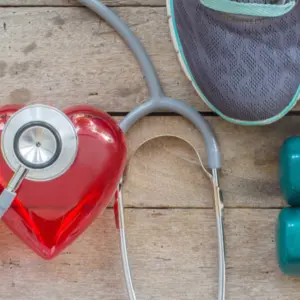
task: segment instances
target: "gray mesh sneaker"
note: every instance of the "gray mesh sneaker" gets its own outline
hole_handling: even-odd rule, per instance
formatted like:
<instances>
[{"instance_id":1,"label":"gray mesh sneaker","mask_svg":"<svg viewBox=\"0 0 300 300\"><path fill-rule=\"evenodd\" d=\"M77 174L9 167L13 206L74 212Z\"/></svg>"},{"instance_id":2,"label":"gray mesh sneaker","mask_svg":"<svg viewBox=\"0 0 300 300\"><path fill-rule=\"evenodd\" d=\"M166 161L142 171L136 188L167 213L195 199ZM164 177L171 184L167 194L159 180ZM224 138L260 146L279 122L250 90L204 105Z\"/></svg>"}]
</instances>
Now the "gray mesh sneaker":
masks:
<instances>
[{"instance_id":1,"label":"gray mesh sneaker","mask_svg":"<svg viewBox=\"0 0 300 300\"><path fill-rule=\"evenodd\" d=\"M260 125L269 124L283 117L297 102L300 97L300 3L294 0L167 0L169 20L173 41L181 63L185 72L200 96L209 107L226 120L235 123L245 125Z\"/></svg>"}]
</instances>

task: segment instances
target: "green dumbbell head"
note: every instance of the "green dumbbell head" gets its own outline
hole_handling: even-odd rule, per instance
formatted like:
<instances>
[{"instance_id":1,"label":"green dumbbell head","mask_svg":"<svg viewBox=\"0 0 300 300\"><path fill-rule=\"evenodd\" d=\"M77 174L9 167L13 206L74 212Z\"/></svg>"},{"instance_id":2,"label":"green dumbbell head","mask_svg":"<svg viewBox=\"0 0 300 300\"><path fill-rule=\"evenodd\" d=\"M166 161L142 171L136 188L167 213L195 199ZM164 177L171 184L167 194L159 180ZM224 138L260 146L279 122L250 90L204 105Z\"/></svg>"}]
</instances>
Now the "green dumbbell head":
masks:
<instances>
[{"instance_id":1,"label":"green dumbbell head","mask_svg":"<svg viewBox=\"0 0 300 300\"><path fill-rule=\"evenodd\" d=\"M281 192L290 206L300 206L300 137L293 137L288 139L284 143L281 148L280 155L279 176Z\"/></svg>"},{"instance_id":2,"label":"green dumbbell head","mask_svg":"<svg viewBox=\"0 0 300 300\"><path fill-rule=\"evenodd\" d=\"M287 275L296 276L300 276L300 208L284 208L281 212L278 219L277 228L277 234L276 238L277 246L277 256L279 265L283 273Z\"/></svg>"}]
</instances>

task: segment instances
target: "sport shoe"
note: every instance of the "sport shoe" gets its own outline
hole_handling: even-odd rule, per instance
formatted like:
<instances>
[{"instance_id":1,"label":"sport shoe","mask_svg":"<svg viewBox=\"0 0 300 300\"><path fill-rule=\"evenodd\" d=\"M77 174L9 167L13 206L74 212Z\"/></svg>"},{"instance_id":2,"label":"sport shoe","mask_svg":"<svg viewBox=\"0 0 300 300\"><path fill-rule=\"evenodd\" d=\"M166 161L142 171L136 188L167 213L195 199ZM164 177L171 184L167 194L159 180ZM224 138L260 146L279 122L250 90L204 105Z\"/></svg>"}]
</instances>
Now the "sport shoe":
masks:
<instances>
[{"instance_id":1,"label":"sport shoe","mask_svg":"<svg viewBox=\"0 0 300 300\"><path fill-rule=\"evenodd\" d=\"M283 117L297 102L300 96L300 4L295 0L167 0L169 20L173 40L181 63L185 72L200 96L211 109L228 121L244 125L262 125L271 123Z\"/></svg>"}]
</instances>

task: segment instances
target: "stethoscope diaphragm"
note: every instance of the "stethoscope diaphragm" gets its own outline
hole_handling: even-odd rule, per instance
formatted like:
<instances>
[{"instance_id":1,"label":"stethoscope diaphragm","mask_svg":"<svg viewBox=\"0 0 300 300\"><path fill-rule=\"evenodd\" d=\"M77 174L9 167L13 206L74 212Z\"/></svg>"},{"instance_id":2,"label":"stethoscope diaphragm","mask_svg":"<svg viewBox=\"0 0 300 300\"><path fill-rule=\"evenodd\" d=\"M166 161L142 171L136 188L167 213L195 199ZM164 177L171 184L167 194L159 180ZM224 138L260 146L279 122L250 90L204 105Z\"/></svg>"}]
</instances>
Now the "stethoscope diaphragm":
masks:
<instances>
[{"instance_id":1,"label":"stethoscope diaphragm","mask_svg":"<svg viewBox=\"0 0 300 300\"><path fill-rule=\"evenodd\" d=\"M66 172L75 160L78 148L78 141L76 129L68 117L61 111L53 107L37 104L39 105L30 105L25 107L14 114L7 123L2 133L1 148L4 158L12 170L16 172L21 166L28 170L25 178L34 181L45 181L54 179Z\"/></svg>"}]
</instances>

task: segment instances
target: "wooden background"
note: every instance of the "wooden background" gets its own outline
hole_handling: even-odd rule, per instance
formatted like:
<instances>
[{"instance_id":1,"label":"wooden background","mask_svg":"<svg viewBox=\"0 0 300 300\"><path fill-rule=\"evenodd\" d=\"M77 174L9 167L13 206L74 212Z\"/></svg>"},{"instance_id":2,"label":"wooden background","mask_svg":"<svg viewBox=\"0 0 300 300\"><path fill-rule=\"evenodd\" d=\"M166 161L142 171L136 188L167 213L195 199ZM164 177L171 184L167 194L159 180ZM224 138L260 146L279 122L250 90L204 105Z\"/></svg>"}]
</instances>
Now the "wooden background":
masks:
<instances>
[{"instance_id":1,"label":"wooden background","mask_svg":"<svg viewBox=\"0 0 300 300\"><path fill-rule=\"evenodd\" d=\"M221 174L221 180L226 208L225 220L227 256L227 300L294 300L300 297L300 283L298 279L285 277L278 269L275 254L275 227L277 216L284 203L280 194L277 177L277 165L280 146L286 137L298 134L300 129L299 105L295 107L293 113L271 126L258 128L249 128L232 125L213 115L200 100L181 70L171 43L164 0L108 0L108 4L127 22L146 47L154 62L166 92L169 96L183 99L204 113L217 134L222 151L223 168ZM71 104L88 103L109 112L118 120L148 96L147 88L134 58L114 31L92 13L71 0L0 0L0 103L37 103L54 104L61 108ZM138 299L169 300L216 299L217 285L215 225L210 186L200 169L193 153L182 141L172 138L154 140L141 148L133 159L125 189L126 214L130 252ZM120 261L118 233L114 226L113 210L109 208L80 238L61 255L49 263L41 260L24 245L1 223L0 230L0 299L13 300L56 299L89 300L97 299L110 300L127 300ZM192 142L206 159L203 142L196 129L180 117L167 115L154 115L146 118L134 127L127 137L131 152L143 141L158 134L178 134Z\"/></svg>"}]
</instances>

